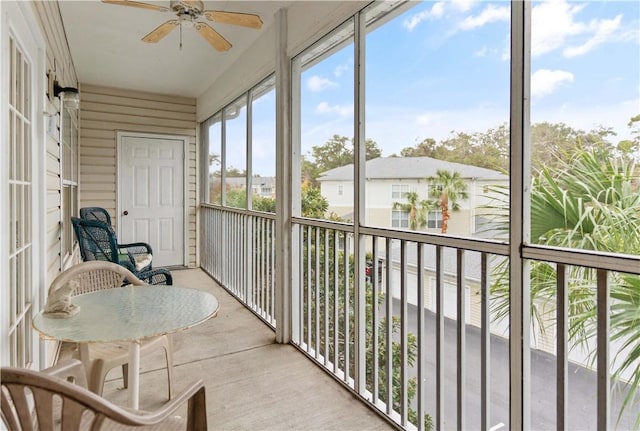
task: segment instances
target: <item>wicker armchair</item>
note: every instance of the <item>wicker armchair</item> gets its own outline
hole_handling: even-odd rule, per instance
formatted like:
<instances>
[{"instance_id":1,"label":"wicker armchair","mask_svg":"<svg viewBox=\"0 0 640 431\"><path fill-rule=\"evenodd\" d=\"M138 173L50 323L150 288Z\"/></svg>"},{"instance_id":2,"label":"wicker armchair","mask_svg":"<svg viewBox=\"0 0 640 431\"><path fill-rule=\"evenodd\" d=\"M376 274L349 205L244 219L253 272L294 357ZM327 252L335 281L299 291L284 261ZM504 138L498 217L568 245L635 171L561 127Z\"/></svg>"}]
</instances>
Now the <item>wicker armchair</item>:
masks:
<instances>
[{"instance_id":1,"label":"wicker armchair","mask_svg":"<svg viewBox=\"0 0 640 431\"><path fill-rule=\"evenodd\" d=\"M86 389L83 363L74 359L40 372L19 368L3 367L0 372L2 420L8 430L29 430L33 429L46 430L60 429L65 430L88 429L92 430L139 429L143 427L147 429L179 429L191 431L207 431L205 387L201 380L189 385L184 391L155 411L151 412L132 412L117 406ZM186 418L177 417L174 412L186 402L188 402Z\"/></svg>"},{"instance_id":2,"label":"wicker armchair","mask_svg":"<svg viewBox=\"0 0 640 431\"><path fill-rule=\"evenodd\" d=\"M47 304L56 298L58 291L64 288L71 282L78 284L71 296L82 294L104 289L119 288L124 284L145 285L141 280L122 266L110 262L92 261L75 265L58 275L49 288ZM88 350L89 359L84 362L88 369L88 389L101 396L106 375L112 369L118 366L122 366L124 387L128 387L128 343L123 342L119 343L91 343L85 346L78 346ZM172 398L173 362L173 355L172 344L170 334L147 339L142 342L140 350L141 357L160 348L164 349L167 366L168 390L168 397Z\"/></svg>"},{"instance_id":3,"label":"wicker armchair","mask_svg":"<svg viewBox=\"0 0 640 431\"><path fill-rule=\"evenodd\" d=\"M138 278L149 284L172 284L172 277L169 271L165 269L152 269L151 261L152 253L151 247L145 243L118 244L116 235L111 226L101 221L72 217L71 221L78 241L83 261L108 261L121 265L130 271Z\"/></svg>"},{"instance_id":4,"label":"wicker armchair","mask_svg":"<svg viewBox=\"0 0 640 431\"><path fill-rule=\"evenodd\" d=\"M100 221L107 224L107 225L112 226L111 219L110 215L106 209L99 207L84 207L80 209L80 218L88 220L95 220Z\"/></svg>"}]
</instances>

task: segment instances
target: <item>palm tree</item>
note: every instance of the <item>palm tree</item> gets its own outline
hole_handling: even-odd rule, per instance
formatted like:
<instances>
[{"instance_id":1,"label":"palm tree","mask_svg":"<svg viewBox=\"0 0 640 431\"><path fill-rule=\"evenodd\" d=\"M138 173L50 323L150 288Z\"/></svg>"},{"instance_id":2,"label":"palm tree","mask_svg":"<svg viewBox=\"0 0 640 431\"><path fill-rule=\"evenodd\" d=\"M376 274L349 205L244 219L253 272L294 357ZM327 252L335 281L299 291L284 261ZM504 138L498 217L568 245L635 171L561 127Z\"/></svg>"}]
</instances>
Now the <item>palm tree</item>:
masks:
<instances>
[{"instance_id":1,"label":"palm tree","mask_svg":"<svg viewBox=\"0 0 640 431\"><path fill-rule=\"evenodd\" d=\"M447 233L448 227L448 222L450 218L450 211L459 211L460 208L459 201L468 198L468 186L462 178L459 172L453 172L446 170L436 170L436 176L427 177L427 181L430 183L429 196L433 198L432 205L440 208L442 213L442 220L441 233Z\"/></svg>"},{"instance_id":2,"label":"palm tree","mask_svg":"<svg viewBox=\"0 0 640 431\"><path fill-rule=\"evenodd\" d=\"M638 170L632 159L600 154L597 150L589 151L579 149L573 157L551 170L544 168L533 181L531 192L531 239L533 243L577 249L602 251L635 255L640 254L640 194L638 188ZM640 276L610 272L611 300L610 316L611 322L610 340L623 347L613 353L615 366L612 377L615 381L628 380L627 390L618 418L621 419L624 408L636 408L637 396L640 390ZM572 346L580 345L591 349L590 354L593 361L596 354L594 343L587 342L595 336L597 327L596 271L589 268L571 266L568 281L569 317L569 336ZM555 312L556 294L556 265L541 261L532 261L530 266L531 288L531 317L542 332L549 323L549 316L542 313ZM502 260L493 269L494 315L498 320L509 315L509 298L508 261ZM499 196L498 203L491 206L496 216L495 221L503 226L498 231L507 232L504 218L509 200L508 191L495 189ZM635 429L640 428L640 412L635 419Z\"/></svg>"},{"instance_id":3,"label":"palm tree","mask_svg":"<svg viewBox=\"0 0 640 431\"><path fill-rule=\"evenodd\" d=\"M426 225L426 215L428 207L428 202L423 200L419 201L417 192L411 192L405 193L406 203L398 202L394 202L393 206L393 210L398 210L409 213L409 226L411 230L416 230Z\"/></svg>"}]
</instances>

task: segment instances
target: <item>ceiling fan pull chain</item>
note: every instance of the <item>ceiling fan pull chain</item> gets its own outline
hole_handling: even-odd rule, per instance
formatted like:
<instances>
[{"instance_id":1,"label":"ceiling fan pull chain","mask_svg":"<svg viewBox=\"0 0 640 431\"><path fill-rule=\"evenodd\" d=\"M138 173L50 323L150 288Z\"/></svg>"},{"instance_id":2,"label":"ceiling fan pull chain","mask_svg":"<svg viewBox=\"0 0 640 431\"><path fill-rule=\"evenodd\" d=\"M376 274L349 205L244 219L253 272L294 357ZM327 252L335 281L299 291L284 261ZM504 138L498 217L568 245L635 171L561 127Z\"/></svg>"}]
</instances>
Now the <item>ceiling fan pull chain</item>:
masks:
<instances>
[{"instance_id":1,"label":"ceiling fan pull chain","mask_svg":"<svg viewBox=\"0 0 640 431\"><path fill-rule=\"evenodd\" d=\"M182 50L182 23L181 21L179 25L180 27L180 42L179 49Z\"/></svg>"}]
</instances>

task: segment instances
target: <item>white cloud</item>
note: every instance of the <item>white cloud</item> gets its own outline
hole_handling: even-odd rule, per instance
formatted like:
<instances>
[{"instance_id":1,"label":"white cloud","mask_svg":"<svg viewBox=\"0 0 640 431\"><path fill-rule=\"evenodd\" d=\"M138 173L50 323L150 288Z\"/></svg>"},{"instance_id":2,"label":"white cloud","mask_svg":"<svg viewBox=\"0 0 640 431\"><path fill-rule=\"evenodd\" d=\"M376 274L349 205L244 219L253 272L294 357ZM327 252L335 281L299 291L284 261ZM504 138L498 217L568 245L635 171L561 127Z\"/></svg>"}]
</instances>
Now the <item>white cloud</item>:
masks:
<instances>
[{"instance_id":1,"label":"white cloud","mask_svg":"<svg viewBox=\"0 0 640 431\"><path fill-rule=\"evenodd\" d=\"M430 126L438 123L438 121L442 119L445 114L442 112L429 112L420 114L416 118L416 124L420 126Z\"/></svg>"},{"instance_id":2,"label":"white cloud","mask_svg":"<svg viewBox=\"0 0 640 431\"><path fill-rule=\"evenodd\" d=\"M353 105L341 105L337 104L335 105L331 105L327 102L320 102L316 107L316 113L321 114L336 114L340 116L346 116L352 114L354 111Z\"/></svg>"},{"instance_id":3,"label":"white cloud","mask_svg":"<svg viewBox=\"0 0 640 431\"><path fill-rule=\"evenodd\" d=\"M622 14L612 19L594 19L587 23L578 20L577 16L588 4L582 4L572 5L564 0L556 1L547 0L533 7L532 16L532 56L538 56L559 49L563 49L563 54L568 57L583 55L598 45L620 37L619 31L622 19ZM566 48L570 38L587 37L586 41Z\"/></svg>"},{"instance_id":4,"label":"white cloud","mask_svg":"<svg viewBox=\"0 0 640 431\"><path fill-rule=\"evenodd\" d=\"M341 76L350 69L350 65L345 63L346 64L343 64L336 66L333 73L334 73L334 76L339 77Z\"/></svg>"},{"instance_id":5,"label":"white cloud","mask_svg":"<svg viewBox=\"0 0 640 431\"><path fill-rule=\"evenodd\" d=\"M316 92L320 92L328 88L337 86L337 83L334 82L327 78L321 77L316 75L312 75L307 81L307 86L311 91Z\"/></svg>"},{"instance_id":6,"label":"white cloud","mask_svg":"<svg viewBox=\"0 0 640 431\"><path fill-rule=\"evenodd\" d=\"M451 0L451 3L453 7L457 10L461 12L466 12L472 8L478 0Z\"/></svg>"},{"instance_id":7,"label":"white cloud","mask_svg":"<svg viewBox=\"0 0 640 431\"><path fill-rule=\"evenodd\" d=\"M595 47L609 40L614 33L620 26L622 15L618 15L613 19L609 20L605 19L598 21L592 21L590 27L595 28L595 35L581 45L567 48L562 53L567 57L572 57L582 55L586 53Z\"/></svg>"},{"instance_id":8,"label":"white cloud","mask_svg":"<svg viewBox=\"0 0 640 431\"><path fill-rule=\"evenodd\" d=\"M431 9L423 11L413 15L409 18L404 20L403 25L407 30L411 31L422 22L426 20L435 19L441 18L444 14L445 3L441 1L433 4Z\"/></svg>"},{"instance_id":9,"label":"white cloud","mask_svg":"<svg viewBox=\"0 0 640 431\"><path fill-rule=\"evenodd\" d=\"M532 97L540 97L551 94L559 87L565 83L573 82L575 76L570 72L558 70L539 69L531 75L531 93Z\"/></svg>"},{"instance_id":10,"label":"white cloud","mask_svg":"<svg viewBox=\"0 0 640 431\"><path fill-rule=\"evenodd\" d=\"M490 4L476 16L469 16L459 23L459 28L462 30L470 30L481 27L487 24L500 21L509 21L511 14L510 7L506 6L504 7L500 7Z\"/></svg>"},{"instance_id":11,"label":"white cloud","mask_svg":"<svg viewBox=\"0 0 640 431\"><path fill-rule=\"evenodd\" d=\"M483 47L475 51L473 55L476 57L486 57L488 50L486 46L483 46Z\"/></svg>"}]
</instances>

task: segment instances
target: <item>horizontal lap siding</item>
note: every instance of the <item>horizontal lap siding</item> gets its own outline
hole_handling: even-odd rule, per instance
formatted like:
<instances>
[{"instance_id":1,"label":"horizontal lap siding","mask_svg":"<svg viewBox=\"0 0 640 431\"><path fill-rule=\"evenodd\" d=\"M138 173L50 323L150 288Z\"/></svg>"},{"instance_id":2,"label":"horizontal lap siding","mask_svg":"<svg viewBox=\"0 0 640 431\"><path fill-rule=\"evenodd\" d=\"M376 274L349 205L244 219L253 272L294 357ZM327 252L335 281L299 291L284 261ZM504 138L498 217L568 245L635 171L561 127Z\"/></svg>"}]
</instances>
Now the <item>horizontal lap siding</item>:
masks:
<instances>
[{"instance_id":1,"label":"horizontal lap siding","mask_svg":"<svg viewBox=\"0 0 640 431\"><path fill-rule=\"evenodd\" d=\"M46 171L45 182L46 191L45 248L47 276L47 286L58 274L61 270L61 222L63 224L61 206L61 170L59 133L54 130L46 135L44 144L46 153L45 160L45 167ZM57 2L32 2L33 8L46 43L46 70L52 72L61 86L77 86L77 79L59 11ZM51 97L45 107L48 113L59 113L59 99ZM60 127L60 116L56 115L56 130Z\"/></svg>"},{"instance_id":2,"label":"horizontal lap siding","mask_svg":"<svg viewBox=\"0 0 640 431\"><path fill-rule=\"evenodd\" d=\"M83 84L80 89L81 93L80 147L80 206L98 206L106 208L113 216L116 212L117 190L117 131L121 131L189 136L188 161L188 190L184 200L188 206L188 228L186 240L189 254L188 265L193 268L196 262L196 99L140 92Z\"/></svg>"}]
</instances>

